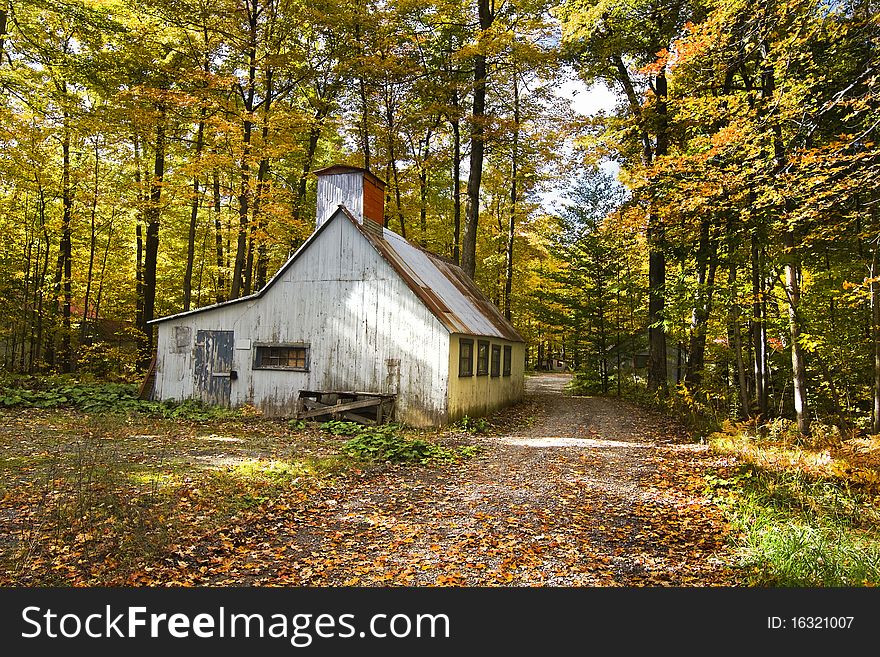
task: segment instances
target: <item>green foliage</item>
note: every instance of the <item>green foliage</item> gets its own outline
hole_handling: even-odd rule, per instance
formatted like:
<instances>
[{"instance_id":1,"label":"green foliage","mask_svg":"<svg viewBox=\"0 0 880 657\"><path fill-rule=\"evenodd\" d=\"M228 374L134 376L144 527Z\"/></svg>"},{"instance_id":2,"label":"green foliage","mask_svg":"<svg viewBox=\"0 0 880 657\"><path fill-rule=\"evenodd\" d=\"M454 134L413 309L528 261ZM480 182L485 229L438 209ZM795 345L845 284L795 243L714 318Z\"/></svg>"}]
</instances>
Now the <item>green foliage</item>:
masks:
<instances>
[{"instance_id":1,"label":"green foliage","mask_svg":"<svg viewBox=\"0 0 880 657\"><path fill-rule=\"evenodd\" d=\"M165 418L198 421L229 418L242 418L242 409L233 409L205 404L198 400L189 399L178 402L171 400L161 402L141 401L139 405L138 410Z\"/></svg>"},{"instance_id":2,"label":"green foliage","mask_svg":"<svg viewBox=\"0 0 880 657\"><path fill-rule=\"evenodd\" d=\"M82 383L68 377L47 377L42 379L34 378L19 380L0 387L0 407L42 408L73 408L85 412L114 413L138 412L166 418L197 421L204 420L243 417L243 410L208 405L193 399L179 401L167 400L162 402L143 400L138 397L138 388L137 384L113 383Z\"/></svg>"},{"instance_id":3,"label":"green foliage","mask_svg":"<svg viewBox=\"0 0 880 657\"><path fill-rule=\"evenodd\" d=\"M329 432L335 435L353 436L362 433L364 429L364 425L351 421L331 420L320 425L321 429Z\"/></svg>"},{"instance_id":4,"label":"green foliage","mask_svg":"<svg viewBox=\"0 0 880 657\"><path fill-rule=\"evenodd\" d=\"M630 379L622 379L621 384L621 396L638 405L658 412L673 418L689 431L694 440L701 440L720 429L725 419L725 407L720 408L706 399L704 391L692 392L684 383L674 387L665 394L660 391L650 391L643 382L634 382Z\"/></svg>"},{"instance_id":5,"label":"green foliage","mask_svg":"<svg viewBox=\"0 0 880 657\"><path fill-rule=\"evenodd\" d=\"M491 424L484 418L472 418L465 414L455 425L457 428L472 434L487 434L491 429Z\"/></svg>"},{"instance_id":6,"label":"green foliage","mask_svg":"<svg viewBox=\"0 0 880 657\"><path fill-rule=\"evenodd\" d=\"M88 345L81 345L77 352L77 372L92 375L98 379L106 381L114 379L129 380L137 376L136 369L136 356L131 349L125 349L102 342L98 342Z\"/></svg>"},{"instance_id":7,"label":"green foliage","mask_svg":"<svg viewBox=\"0 0 880 657\"><path fill-rule=\"evenodd\" d=\"M875 529L879 516L868 496L851 488L839 480L811 476L799 470L772 471L749 464L731 474L707 476L707 496L723 508L734 530L739 563L746 584L756 586L862 586L880 584L880 538Z\"/></svg>"},{"instance_id":8,"label":"green foliage","mask_svg":"<svg viewBox=\"0 0 880 657\"><path fill-rule=\"evenodd\" d=\"M580 396L599 395L605 392L602 379L600 373L594 369L577 371L572 378L566 385L564 389L565 394Z\"/></svg>"},{"instance_id":9,"label":"green foliage","mask_svg":"<svg viewBox=\"0 0 880 657\"><path fill-rule=\"evenodd\" d=\"M69 384L47 389L34 389L10 387L0 388L0 405L8 407L28 407L41 408L72 407L83 411L136 410L142 407L142 403L137 396L137 386L133 384L110 383L104 384L69 383Z\"/></svg>"},{"instance_id":10,"label":"green foliage","mask_svg":"<svg viewBox=\"0 0 880 657\"><path fill-rule=\"evenodd\" d=\"M477 446L461 446L453 448L443 446L418 438L409 438L401 434L402 426L395 424L367 427L353 422L331 421L320 426L334 435L351 436L342 446L342 452L350 457L373 462L388 462L398 464L449 464L474 455L478 452Z\"/></svg>"},{"instance_id":11,"label":"green foliage","mask_svg":"<svg viewBox=\"0 0 880 657\"><path fill-rule=\"evenodd\" d=\"M876 544L866 544L839 530L831 530L793 524L781 525L773 520L758 517L752 519L746 538L741 566L749 575L749 582L756 586L838 587L876 585L880 580L880 547Z\"/></svg>"}]
</instances>

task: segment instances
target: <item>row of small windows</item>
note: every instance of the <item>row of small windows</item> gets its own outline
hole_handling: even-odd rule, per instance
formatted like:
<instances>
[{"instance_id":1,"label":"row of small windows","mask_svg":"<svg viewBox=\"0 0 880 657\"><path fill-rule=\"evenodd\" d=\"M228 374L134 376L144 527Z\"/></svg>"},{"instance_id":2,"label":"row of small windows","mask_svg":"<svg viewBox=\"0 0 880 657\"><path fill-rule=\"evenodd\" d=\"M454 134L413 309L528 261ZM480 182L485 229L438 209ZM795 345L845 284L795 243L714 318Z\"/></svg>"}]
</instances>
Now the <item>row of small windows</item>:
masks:
<instances>
[{"instance_id":1,"label":"row of small windows","mask_svg":"<svg viewBox=\"0 0 880 657\"><path fill-rule=\"evenodd\" d=\"M492 344L486 340L477 340L475 353L473 339L459 338L459 377L474 376L474 363L476 359L476 376L511 376L512 346ZM300 344L279 346L255 345L254 369L279 369L309 371L309 346Z\"/></svg>"},{"instance_id":2,"label":"row of small windows","mask_svg":"<svg viewBox=\"0 0 880 657\"><path fill-rule=\"evenodd\" d=\"M477 340L476 345L476 356L474 348L474 340L465 338L459 338L459 377L468 377L474 375L474 363L476 359L476 376L483 376L488 375L494 377L511 375L512 346L492 344L486 340Z\"/></svg>"}]
</instances>

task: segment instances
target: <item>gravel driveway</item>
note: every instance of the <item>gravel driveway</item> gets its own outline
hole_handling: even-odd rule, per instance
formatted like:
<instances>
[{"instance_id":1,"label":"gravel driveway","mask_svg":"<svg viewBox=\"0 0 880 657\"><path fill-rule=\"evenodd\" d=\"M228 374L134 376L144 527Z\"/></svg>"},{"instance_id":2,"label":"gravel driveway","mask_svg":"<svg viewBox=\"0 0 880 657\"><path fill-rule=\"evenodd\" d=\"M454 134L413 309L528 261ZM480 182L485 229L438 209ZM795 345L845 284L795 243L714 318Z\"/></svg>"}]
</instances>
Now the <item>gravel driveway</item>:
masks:
<instances>
[{"instance_id":1,"label":"gravel driveway","mask_svg":"<svg viewBox=\"0 0 880 657\"><path fill-rule=\"evenodd\" d=\"M311 498L304 509L269 508L260 522L267 524L265 544L238 547L247 557L205 583L223 584L336 586L438 585L481 586L700 586L731 585L723 523L717 510L702 497L701 471L713 462L705 447L688 442L672 422L614 398L563 396L567 375L548 374L528 377L526 400L496 418L504 429L497 435L465 437L483 448L477 456L453 467L383 466L382 471L344 478ZM245 536L261 535L260 527L248 527Z\"/></svg>"}]
</instances>

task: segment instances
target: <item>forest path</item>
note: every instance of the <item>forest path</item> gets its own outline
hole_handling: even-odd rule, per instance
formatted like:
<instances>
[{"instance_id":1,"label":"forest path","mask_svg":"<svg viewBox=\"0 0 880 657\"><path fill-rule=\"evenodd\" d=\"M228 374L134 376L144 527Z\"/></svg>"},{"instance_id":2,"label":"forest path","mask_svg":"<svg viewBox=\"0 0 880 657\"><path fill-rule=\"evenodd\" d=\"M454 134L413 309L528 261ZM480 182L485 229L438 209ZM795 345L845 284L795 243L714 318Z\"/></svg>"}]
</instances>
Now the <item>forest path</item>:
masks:
<instances>
[{"instance_id":1,"label":"forest path","mask_svg":"<svg viewBox=\"0 0 880 657\"><path fill-rule=\"evenodd\" d=\"M385 466L379 471L344 477L310 497L304 508L268 508L256 525L242 529L249 545L239 547L239 559L224 560L227 567L207 578L211 584L339 586L432 585L487 586L684 586L732 585L723 522L717 509L703 497L701 472L713 462L705 447L687 441L681 431L665 418L615 398L563 396L568 374L546 374L528 377L525 401L492 419L503 428L494 435L466 436L483 448L478 455L456 465L443 467ZM265 542L253 546L253 536L265 536Z\"/></svg>"}]
</instances>

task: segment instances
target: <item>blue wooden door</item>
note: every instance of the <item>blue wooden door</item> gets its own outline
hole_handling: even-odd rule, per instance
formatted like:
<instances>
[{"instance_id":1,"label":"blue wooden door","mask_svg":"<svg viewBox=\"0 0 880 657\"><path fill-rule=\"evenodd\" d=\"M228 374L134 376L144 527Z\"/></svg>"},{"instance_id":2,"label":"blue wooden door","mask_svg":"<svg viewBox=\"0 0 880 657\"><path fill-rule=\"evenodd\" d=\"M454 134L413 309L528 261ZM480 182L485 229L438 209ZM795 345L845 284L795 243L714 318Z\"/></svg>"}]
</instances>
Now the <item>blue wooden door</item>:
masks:
<instances>
[{"instance_id":1,"label":"blue wooden door","mask_svg":"<svg viewBox=\"0 0 880 657\"><path fill-rule=\"evenodd\" d=\"M234 340L234 331L199 330L196 337L194 367L194 389L196 397L207 404L217 405L229 407L231 399L232 371Z\"/></svg>"}]
</instances>

